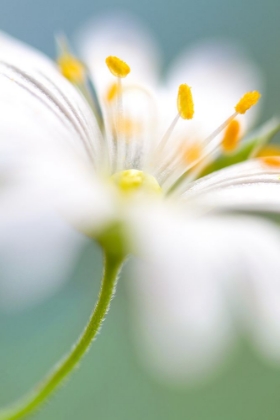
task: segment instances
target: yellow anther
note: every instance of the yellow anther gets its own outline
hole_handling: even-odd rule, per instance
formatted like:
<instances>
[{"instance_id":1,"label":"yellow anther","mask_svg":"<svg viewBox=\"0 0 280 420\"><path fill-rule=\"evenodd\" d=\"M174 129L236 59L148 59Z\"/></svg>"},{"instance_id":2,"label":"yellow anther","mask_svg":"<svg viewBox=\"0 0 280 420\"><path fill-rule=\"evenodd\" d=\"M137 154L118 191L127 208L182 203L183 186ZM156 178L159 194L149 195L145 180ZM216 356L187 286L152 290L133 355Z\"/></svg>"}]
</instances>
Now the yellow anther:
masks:
<instances>
[{"instance_id":1,"label":"yellow anther","mask_svg":"<svg viewBox=\"0 0 280 420\"><path fill-rule=\"evenodd\" d=\"M64 54L63 54L57 59L57 63L61 72L64 77L68 79L71 83L78 84L84 82L85 78L86 71L85 67L82 62L81 62L76 58L70 54L66 53Z\"/></svg>"},{"instance_id":2,"label":"yellow anther","mask_svg":"<svg viewBox=\"0 0 280 420\"><path fill-rule=\"evenodd\" d=\"M197 161L201 156L203 151L202 145L200 142L196 142L190 145L184 145L182 148L182 155L184 163L189 164L191 164Z\"/></svg>"},{"instance_id":3,"label":"yellow anther","mask_svg":"<svg viewBox=\"0 0 280 420\"><path fill-rule=\"evenodd\" d=\"M240 137L240 123L236 120L232 120L228 125L226 129L225 128L224 136L221 143L221 146L224 152L229 153L234 151L237 147L239 143Z\"/></svg>"},{"instance_id":4,"label":"yellow anther","mask_svg":"<svg viewBox=\"0 0 280 420\"><path fill-rule=\"evenodd\" d=\"M126 63L117 57L113 56L108 56L106 59L106 63L110 71L114 76L122 78L126 77L130 72L130 68L127 63Z\"/></svg>"},{"instance_id":5,"label":"yellow anther","mask_svg":"<svg viewBox=\"0 0 280 420\"><path fill-rule=\"evenodd\" d=\"M120 89L118 84L116 83L114 83L110 85L106 93L106 100L109 102L111 102L116 99L120 92Z\"/></svg>"},{"instance_id":6,"label":"yellow anther","mask_svg":"<svg viewBox=\"0 0 280 420\"><path fill-rule=\"evenodd\" d=\"M137 121L127 117L122 117L117 120L116 127L118 133L122 134L126 137L130 137L134 134L139 133L141 130L141 124Z\"/></svg>"},{"instance_id":7,"label":"yellow anther","mask_svg":"<svg viewBox=\"0 0 280 420\"><path fill-rule=\"evenodd\" d=\"M178 111L182 119L192 119L194 114L194 106L193 99L191 91L191 88L186 84L181 84L178 89L177 104Z\"/></svg>"},{"instance_id":8,"label":"yellow anther","mask_svg":"<svg viewBox=\"0 0 280 420\"><path fill-rule=\"evenodd\" d=\"M240 114L244 114L247 111L253 106L257 103L261 96L261 94L257 91L251 91L253 92L248 92L244 94L244 95L240 100L235 107L236 112Z\"/></svg>"},{"instance_id":9,"label":"yellow anther","mask_svg":"<svg viewBox=\"0 0 280 420\"><path fill-rule=\"evenodd\" d=\"M130 170L125 170L117 173L112 176L112 179L121 192L127 194L136 193L142 191L148 193L157 193L161 192L161 188L158 183L154 177L141 171L133 169L128 169Z\"/></svg>"},{"instance_id":10,"label":"yellow anther","mask_svg":"<svg viewBox=\"0 0 280 420\"><path fill-rule=\"evenodd\" d=\"M262 163L266 166L273 168L280 168L280 157L278 156L267 156L265 157L261 157L260 159Z\"/></svg>"},{"instance_id":11,"label":"yellow anther","mask_svg":"<svg viewBox=\"0 0 280 420\"><path fill-rule=\"evenodd\" d=\"M276 156L280 156L280 148L278 145L274 144L264 146L257 154L257 157L265 157Z\"/></svg>"}]
</instances>

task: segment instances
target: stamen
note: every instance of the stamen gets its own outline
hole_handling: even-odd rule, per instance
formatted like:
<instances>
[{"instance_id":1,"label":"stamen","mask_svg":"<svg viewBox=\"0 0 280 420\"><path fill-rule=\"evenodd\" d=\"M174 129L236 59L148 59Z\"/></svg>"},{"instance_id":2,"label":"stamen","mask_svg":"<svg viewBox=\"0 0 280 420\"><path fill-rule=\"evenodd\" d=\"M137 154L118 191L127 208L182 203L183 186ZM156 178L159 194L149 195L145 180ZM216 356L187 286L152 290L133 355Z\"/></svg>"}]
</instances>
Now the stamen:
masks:
<instances>
[{"instance_id":1,"label":"stamen","mask_svg":"<svg viewBox=\"0 0 280 420\"><path fill-rule=\"evenodd\" d=\"M162 149L164 148L175 127L180 117L180 116L178 113L175 118L173 120L163 137L159 145L161 148Z\"/></svg>"},{"instance_id":2,"label":"stamen","mask_svg":"<svg viewBox=\"0 0 280 420\"><path fill-rule=\"evenodd\" d=\"M280 157L278 156L265 156L260 158L261 162L266 166L273 168L280 168Z\"/></svg>"},{"instance_id":3,"label":"stamen","mask_svg":"<svg viewBox=\"0 0 280 420\"><path fill-rule=\"evenodd\" d=\"M190 87L186 84L181 84L178 89L177 101L177 105L178 113L167 130L158 146L163 150L167 143L180 117L183 119L192 119L194 114L194 106L193 99Z\"/></svg>"},{"instance_id":4,"label":"stamen","mask_svg":"<svg viewBox=\"0 0 280 420\"><path fill-rule=\"evenodd\" d=\"M261 95L256 90L252 92L247 92L239 101L235 108L235 112L230 116L204 140L202 152L198 155L197 159L190 162L187 168L182 166L166 181L164 181L164 184L167 188L169 192L172 191L184 182L189 181L193 176L192 172L195 172L197 177L211 156L211 155L221 144L221 140L218 136L222 131L228 127L227 134L227 141L224 140L224 148L233 149L238 145L237 123L232 121L240 114L243 114L258 102ZM171 133L178 119L177 120L175 119L164 137L162 142L163 144L162 149L164 148ZM166 161L157 170L159 173L164 165L166 169L173 161L169 158L167 164ZM178 118L181 116L181 103L179 102L180 96L180 89L179 87L178 98L178 109L179 113ZM184 87L184 91L187 95L189 89ZM196 167L197 171L192 171L194 167ZM192 116L191 111L188 115ZM183 115L187 116L184 112Z\"/></svg>"},{"instance_id":5,"label":"stamen","mask_svg":"<svg viewBox=\"0 0 280 420\"><path fill-rule=\"evenodd\" d=\"M184 145L182 148L182 154L183 162L187 164L188 165L198 160L201 156L203 152L203 148L201 143L197 142L194 143L190 145Z\"/></svg>"},{"instance_id":6,"label":"stamen","mask_svg":"<svg viewBox=\"0 0 280 420\"><path fill-rule=\"evenodd\" d=\"M240 123L235 119L228 124L228 125L225 131L223 139L222 138L221 146L224 152L227 153L233 152L237 147L239 143L240 137Z\"/></svg>"},{"instance_id":7,"label":"stamen","mask_svg":"<svg viewBox=\"0 0 280 420\"><path fill-rule=\"evenodd\" d=\"M178 111L182 119L192 119L194 114L194 106L193 99L191 91L191 88L186 84L181 84L178 89L177 104Z\"/></svg>"},{"instance_id":8,"label":"stamen","mask_svg":"<svg viewBox=\"0 0 280 420\"><path fill-rule=\"evenodd\" d=\"M107 98L112 101L116 97L117 101L116 114L113 119L114 121L115 130L114 131L116 135L115 140L118 140L115 144L116 152L116 159L114 163L115 169L117 171L121 168L124 162L125 158L126 142L122 132L118 130L119 124L120 121L124 121L123 110L123 104L122 91L123 91L121 79L126 77L130 72L130 68L127 63L126 63L119 58L114 56L108 56L105 61L110 72L117 78L117 82L115 86L108 92Z\"/></svg>"},{"instance_id":9,"label":"stamen","mask_svg":"<svg viewBox=\"0 0 280 420\"><path fill-rule=\"evenodd\" d=\"M278 145L274 144L270 144L270 145L265 146L257 153L256 157L280 156L280 148Z\"/></svg>"},{"instance_id":10,"label":"stamen","mask_svg":"<svg viewBox=\"0 0 280 420\"><path fill-rule=\"evenodd\" d=\"M133 136L133 134L140 132L141 128L141 124L137 121L130 118L122 117L117 120L117 129L118 133L120 133L124 135L127 141Z\"/></svg>"},{"instance_id":11,"label":"stamen","mask_svg":"<svg viewBox=\"0 0 280 420\"><path fill-rule=\"evenodd\" d=\"M72 54L68 45L67 39L62 35L56 36L57 52L57 63L59 68L62 75L72 83L78 85L83 84L86 78L86 68L84 64Z\"/></svg>"},{"instance_id":12,"label":"stamen","mask_svg":"<svg viewBox=\"0 0 280 420\"><path fill-rule=\"evenodd\" d=\"M244 114L253 106L257 103L261 96L261 94L257 91L251 91L253 92L248 92L244 94L244 95L240 100L235 107L235 109L238 114Z\"/></svg>"},{"instance_id":13,"label":"stamen","mask_svg":"<svg viewBox=\"0 0 280 420\"><path fill-rule=\"evenodd\" d=\"M71 83L77 84L81 84L83 83L85 79L86 71L85 67L82 62L70 54L68 53L63 53L62 55L58 57L57 62L58 65L61 72L64 77L68 79Z\"/></svg>"},{"instance_id":14,"label":"stamen","mask_svg":"<svg viewBox=\"0 0 280 420\"><path fill-rule=\"evenodd\" d=\"M243 114L248 110L254 105L256 104L261 96L259 92L255 91L251 91L253 92L248 92L245 94L243 96L235 107L235 112L223 123L207 138L206 137L205 143L208 144L212 143L212 140L224 129L236 118L238 114Z\"/></svg>"},{"instance_id":15,"label":"stamen","mask_svg":"<svg viewBox=\"0 0 280 420\"><path fill-rule=\"evenodd\" d=\"M114 84L110 85L106 93L106 100L109 102L111 102L115 100L120 93L119 88L119 84L117 83L112 83Z\"/></svg>"},{"instance_id":16,"label":"stamen","mask_svg":"<svg viewBox=\"0 0 280 420\"><path fill-rule=\"evenodd\" d=\"M123 78L127 76L130 72L130 67L123 61L117 57L113 56L108 56L106 59L106 63L111 73L115 76L119 78Z\"/></svg>"}]
</instances>

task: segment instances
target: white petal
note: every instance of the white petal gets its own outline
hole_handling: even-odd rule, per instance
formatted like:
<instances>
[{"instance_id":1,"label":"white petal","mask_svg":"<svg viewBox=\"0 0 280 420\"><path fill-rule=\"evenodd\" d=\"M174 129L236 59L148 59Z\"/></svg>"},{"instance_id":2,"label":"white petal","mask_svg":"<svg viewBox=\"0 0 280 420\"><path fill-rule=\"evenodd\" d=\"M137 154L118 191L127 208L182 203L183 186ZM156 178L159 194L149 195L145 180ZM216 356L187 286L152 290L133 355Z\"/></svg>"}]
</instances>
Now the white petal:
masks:
<instances>
[{"instance_id":1,"label":"white petal","mask_svg":"<svg viewBox=\"0 0 280 420\"><path fill-rule=\"evenodd\" d=\"M26 192L26 199L31 197L31 189L34 193L34 200L41 199L56 205L67 217L84 225L100 227L111 211L110 200L103 187L96 178L94 170L96 165L102 163L102 157L99 149L101 138L96 122L87 104L74 88L60 75L53 64L41 55L20 44L7 38L7 51L4 55L5 38L2 38L4 62L0 63L0 110L1 114L0 129L0 146L1 152L0 161L1 177L8 185L14 183L23 187L22 195ZM14 196L15 190L5 189L1 210L5 207L9 208L9 195Z\"/></svg>"},{"instance_id":2,"label":"white petal","mask_svg":"<svg viewBox=\"0 0 280 420\"><path fill-rule=\"evenodd\" d=\"M279 258L271 257L270 251L273 247L279 254L280 246L280 236L274 226L247 218L191 218L183 220L179 214L167 215L163 213L151 214L145 218L136 233L142 248L143 263L138 264L138 277L131 286L134 299L132 308L137 327L134 327L138 351L142 358L161 379L178 383L183 383L213 371L223 361L235 336L233 326L237 313L243 320L238 327L244 323L246 332L250 328L263 345L261 338L269 319L273 319L274 332L280 333L279 317L277 308L270 309L271 300L270 296L276 281L278 287L274 289L280 299L280 265ZM258 302L254 302L255 290L265 286L265 281L269 283L266 294L258 293ZM249 323L258 312L259 325ZM275 274L270 279L269 275L273 270ZM258 257L258 265L253 261ZM138 216L138 225L142 218ZM269 338L273 342L273 333Z\"/></svg>"},{"instance_id":3,"label":"white petal","mask_svg":"<svg viewBox=\"0 0 280 420\"><path fill-rule=\"evenodd\" d=\"M213 173L193 183L192 187L183 195L183 199L186 203L192 198L198 201L200 205L216 210L220 210L224 208L231 209L255 211L280 212L280 169L267 166L260 160L256 159L232 166Z\"/></svg>"},{"instance_id":4,"label":"white petal","mask_svg":"<svg viewBox=\"0 0 280 420\"><path fill-rule=\"evenodd\" d=\"M147 261L137 265L138 275L136 280L131 285L133 296L133 313L136 323L135 332L137 349L144 362L162 379L177 383L184 382L215 368L231 338L231 327L224 303L221 296L222 290L219 286L226 269L224 261L219 259L219 249L208 244L205 239L214 239L210 231L204 231L204 240L200 239L203 224L199 230L188 224L186 229L174 220L171 221L163 217L161 221L159 215L156 220L147 220L139 233L143 240L143 251Z\"/></svg>"},{"instance_id":5,"label":"white petal","mask_svg":"<svg viewBox=\"0 0 280 420\"><path fill-rule=\"evenodd\" d=\"M100 134L95 120L86 102L76 90L61 76L53 62L39 52L1 33L0 40L1 50L0 54L1 66L0 72L1 76L1 112L4 112L3 126L6 118L19 119L19 122L25 121L25 127L29 129L31 114L37 121L36 125L32 120L33 138L35 137L35 129L40 130L42 136L49 135L49 142L54 141L61 137L60 142L64 141L68 135L68 142L74 144L76 148L88 154L92 153L94 149L100 140ZM17 107L27 107L23 115L17 113ZM14 114L8 107L14 107Z\"/></svg>"},{"instance_id":6,"label":"white petal","mask_svg":"<svg viewBox=\"0 0 280 420\"><path fill-rule=\"evenodd\" d=\"M8 221L0 221L0 260L1 268L0 291L0 308L7 310L20 310L32 304L37 303L51 294L69 278L77 262L81 245L85 242L85 238L63 221L46 211L42 211L38 214L30 214L21 220L17 219Z\"/></svg>"},{"instance_id":7,"label":"white petal","mask_svg":"<svg viewBox=\"0 0 280 420\"><path fill-rule=\"evenodd\" d=\"M100 93L100 99L103 100L104 94L111 83L115 82L115 78L110 73L105 63L106 57L111 55L117 56L128 63L131 68L131 72L124 83L135 83L156 84L159 73L159 49L153 37L145 26L135 17L127 13L115 13L107 15L100 16L92 20L82 29L78 35L78 44L84 58L89 66L92 73L97 91Z\"/></svg>"},{"instance_id":8,"label":"white petal","mask_svg":"<svg viewBox=\"0 0 280 420\"><path fill-rule=\"evenodd\" d=\"M239 315L244 319L243 327L245 331L252 339L257 348L264 356L273 361L280 362L280 310L279 306L280 292L280 276L279 247L280 241L279 228L277 225L265 226L264 224L257 226L252 225L247 227L254 229L253 233L246 230L246 226L240 236L239 247L239 252L241 256L242 268L243 276L236 276L235 281L235 291L237 299L236 306L240 311Z\"/></svg>"}]
</instances>

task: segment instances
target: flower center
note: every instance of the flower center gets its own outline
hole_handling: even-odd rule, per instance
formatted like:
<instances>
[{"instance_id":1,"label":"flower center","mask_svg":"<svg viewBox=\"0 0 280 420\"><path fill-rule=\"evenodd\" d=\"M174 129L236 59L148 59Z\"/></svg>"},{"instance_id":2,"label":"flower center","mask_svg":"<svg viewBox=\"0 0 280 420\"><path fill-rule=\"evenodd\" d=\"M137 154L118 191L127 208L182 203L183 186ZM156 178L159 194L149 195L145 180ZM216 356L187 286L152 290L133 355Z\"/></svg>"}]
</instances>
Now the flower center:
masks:
<instances>
[{"instance_id":1,"label":"flower center","mask_svg":"<svg viewBox=\"0 0 280 420\"><path fill-rule=\"evenodd\" d=\"M122 193L129 194L141 192L148 193L161 193L161 188L156 179L152 176L142 171L134 169L130 169L115 173L111 178L116 186L117 186Z\"/></svg>"},{"instance_id":2,"label":"flower center","mask_svg":"<svg viewBox=\"0 0 280 420\"><path fill-rule=\"evenodd\" d=\"M167 194L190 182L199 177L212 160L222 154L231 154L237 150L240 142L240 123L236 119L239 114L244 114L257 103L261 95L258 91L252 91L245 93L235 106L232 114L202 142L194 142L192 138L176 142L171 136L175 136L174 130L179 120L192 120L194 116L194 104L191 87L186 84L179 84L177 96L177 112L169 127L160 141L148 141L157 136L156 123L156 112L148 110L139 97L132 106L131 101L135 98L129 95L124 98L124 94L130 94L134 90L141 91L147 94L147 90L136 85L130 85L123 86L123 81L129 74L131 70L126 62L115 56L108 56L105 61L110 72L115 78L114 83L110 85L104 97L106 104L104 115L108 118L103 118L103 112L96 95L94 85L90 81L84 65L69 52L64 40L60 46L60 55L58 59L58 64L63 75L71 81L84 95L88 101L95 115L105 141L102 145L109 174L113 174L111 181L117 186L119 191L126 194L153 193L163 191ZM266 159L262 161L274 166L278 163L278 159ZM140 170L123 168L147 168L154 176ZM222 141L219 136L224 130Z\"/></svg>"}]
</instances>

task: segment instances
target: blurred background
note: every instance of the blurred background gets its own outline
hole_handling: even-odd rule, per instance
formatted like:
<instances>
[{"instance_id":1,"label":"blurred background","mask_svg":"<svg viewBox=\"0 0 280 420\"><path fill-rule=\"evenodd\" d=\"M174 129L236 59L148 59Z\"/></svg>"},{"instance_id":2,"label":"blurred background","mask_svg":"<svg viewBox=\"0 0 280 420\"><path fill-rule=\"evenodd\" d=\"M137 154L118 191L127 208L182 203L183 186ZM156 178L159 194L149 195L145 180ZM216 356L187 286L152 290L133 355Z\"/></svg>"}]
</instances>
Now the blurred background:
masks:
<instances>
[{"instance_id":1,"label":"blurred background","mask_svg":"<svg viewBox=\"0 0 280 420\"><path fill-rule=\"evenodd\" d=\"M73 420L78 418L105 420L158 419L165 420L190 418L194 420L237 420L273 420L280 417L280 367L270 365L255 354L253 349L241 341L235 348L227 365L205 380L178 387L163 383L142 366L137 357L131 332L129 295L125 283L130 280L124 275L121 279L116 297L101 334L80 368L68 383L46 407L34 415L36 419ZM262 121L280 112L279 84L280 64L279 46L280 36L280 4L278 0L199 0L195 1L177 0L170 2L157 0L49 0L0 0L0 29L54 57L54 34L63 30L71 40L79 28L92 16L121 9L136 13L155 34L164 52L163 60L166 65L186 44L210 37L225 37L239 41L264 72L266 83ZM52 297L40 304L17 311L10 312L0 308L0 404L7 403L32 387L69 348L79 335L87 320L98 290L102 267L101 253L94 244L86 243L68 282Z\"/></svg>"}]
</instances>

